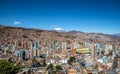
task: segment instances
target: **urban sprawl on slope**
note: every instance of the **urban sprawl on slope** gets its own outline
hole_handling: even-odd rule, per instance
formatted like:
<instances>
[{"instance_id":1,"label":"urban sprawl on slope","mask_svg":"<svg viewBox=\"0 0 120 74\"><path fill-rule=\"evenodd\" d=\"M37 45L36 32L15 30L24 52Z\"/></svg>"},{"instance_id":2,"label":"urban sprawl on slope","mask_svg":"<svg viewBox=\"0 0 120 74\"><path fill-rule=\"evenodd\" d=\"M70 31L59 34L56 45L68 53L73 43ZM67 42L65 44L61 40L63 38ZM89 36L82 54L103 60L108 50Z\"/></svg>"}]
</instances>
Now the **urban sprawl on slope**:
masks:
<instances>
[{"instance_id":1,"label":"urban sprawl on slope","mask_svg":"<svg viewBox=\"0 0 120 74\"><path fill-rule=\"evenodd\" d=\"M120 38L112 37L108 35L98 34L85 34L80 32L78 33L65 33L52 31L38 30L34 29L16 28L12 27L0 26L0 60L7 60L7 62L14 63L14 65L19 65L21 66L19 72L18 70L18 74L120 74Z\"/></svg>"}]
</instances>

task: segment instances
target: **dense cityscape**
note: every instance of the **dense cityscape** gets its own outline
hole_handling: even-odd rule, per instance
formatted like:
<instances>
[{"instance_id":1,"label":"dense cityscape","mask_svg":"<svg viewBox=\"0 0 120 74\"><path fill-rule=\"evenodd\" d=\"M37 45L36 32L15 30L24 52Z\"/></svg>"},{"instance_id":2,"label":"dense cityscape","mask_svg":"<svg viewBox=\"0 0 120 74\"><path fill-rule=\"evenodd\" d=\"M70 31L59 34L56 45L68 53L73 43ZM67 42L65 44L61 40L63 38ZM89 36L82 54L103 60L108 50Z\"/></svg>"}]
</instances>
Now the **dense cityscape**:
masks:
<instances>
[{"instance_id":1,"label":"dense cityscape","mask_svg":"<svg viewBox=\"0 0 120 74\"><path fill-rule=\"evenodd\" d=\"M0 74L120 74L120 0L0 0Z\"/></svg>"},{"instance_id":2,"label":"dense cityscape","mask_svg":"<svg viewBox=\"0 0 120 74\"><path fill-rule=\"evenodd\" d=\"M0 74L120 74L120 38L109 35L106 35L98 33L84 33L75 31L69 32L60 32L43 30L33 29L14 27L12 27L0 25Z\"/></svg>"}]
</instances>

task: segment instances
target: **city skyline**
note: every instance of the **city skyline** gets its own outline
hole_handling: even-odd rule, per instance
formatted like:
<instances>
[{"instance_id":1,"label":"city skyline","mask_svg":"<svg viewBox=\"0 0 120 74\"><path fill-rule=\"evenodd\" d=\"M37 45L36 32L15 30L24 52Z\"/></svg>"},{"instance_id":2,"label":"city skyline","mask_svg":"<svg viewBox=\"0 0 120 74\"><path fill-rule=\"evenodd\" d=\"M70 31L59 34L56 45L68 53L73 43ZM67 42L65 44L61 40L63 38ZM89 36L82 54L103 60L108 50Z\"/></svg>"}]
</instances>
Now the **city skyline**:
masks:
<instances>
[{"instance_id":1,"label":"city skyline","mask_svg":"<svg viewBox=\"0 0 120 74\"><path fill-rule=\"evenodd\" d=\"M69 31L74 30L86 32L90 32L101 33L109 34L120 33L120 29L119 31L120 25L120 4L119 6L120 1L118 0L90 0L92 1L88 0L28 0L0 0L0 6L1 4L0 11L0 24L6 25L9 26L13 26L29 28L34 28L48 30L53 30L53 29Z\"/></svg>"}]
</instances>

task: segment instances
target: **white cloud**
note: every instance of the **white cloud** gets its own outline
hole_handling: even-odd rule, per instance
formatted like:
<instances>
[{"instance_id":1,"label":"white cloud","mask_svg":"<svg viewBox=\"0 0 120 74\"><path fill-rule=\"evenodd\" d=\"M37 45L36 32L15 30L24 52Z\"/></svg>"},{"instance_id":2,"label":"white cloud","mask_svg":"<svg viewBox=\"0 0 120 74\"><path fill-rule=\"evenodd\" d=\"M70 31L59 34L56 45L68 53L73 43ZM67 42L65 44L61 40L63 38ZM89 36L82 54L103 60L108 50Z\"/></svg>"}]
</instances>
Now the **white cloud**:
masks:
<instances>
[{"instance_id":1,"label":"white cloud","mask_svg":"<svg viewBox=\"0 0 120 74\"><path fill-rule=\"evenodd\" d=\"M21 24L22 23L18 21L14 21L14 24L17 25Z\"/></svg>"},{"instance_id":2,"label":"white cloud","mask_svg":"<svg viewBox=\"0 0 120 74\"><path fill-rule=\"evenodd\" d=\"M52 29L54 30L58 30L56 31L65 30L63 28L57 27L55 28Z\"/></svg>"}]
</instances>

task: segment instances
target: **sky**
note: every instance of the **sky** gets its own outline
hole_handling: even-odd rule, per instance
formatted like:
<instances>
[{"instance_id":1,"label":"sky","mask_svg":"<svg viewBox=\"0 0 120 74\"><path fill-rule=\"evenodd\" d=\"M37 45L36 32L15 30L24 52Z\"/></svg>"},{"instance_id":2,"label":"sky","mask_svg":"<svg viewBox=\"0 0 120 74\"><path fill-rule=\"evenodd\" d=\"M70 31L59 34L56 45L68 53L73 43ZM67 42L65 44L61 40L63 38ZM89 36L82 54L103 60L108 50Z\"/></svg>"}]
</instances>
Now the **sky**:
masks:
<instances>
[{"instance_id":1,"label":"sky","mask_svg":"<svg viewBox=\"0 0 120 74\"><path fill-rule=\"evenodd\" d=\"M109 34L120 33L120 0L0 0L0 24L10 26L20 27L31 28L35 28L39 29L50 30L54 29L61 30L69 31L74 30L86 32L92 32Z\"/></svg>"}]
</instances>

